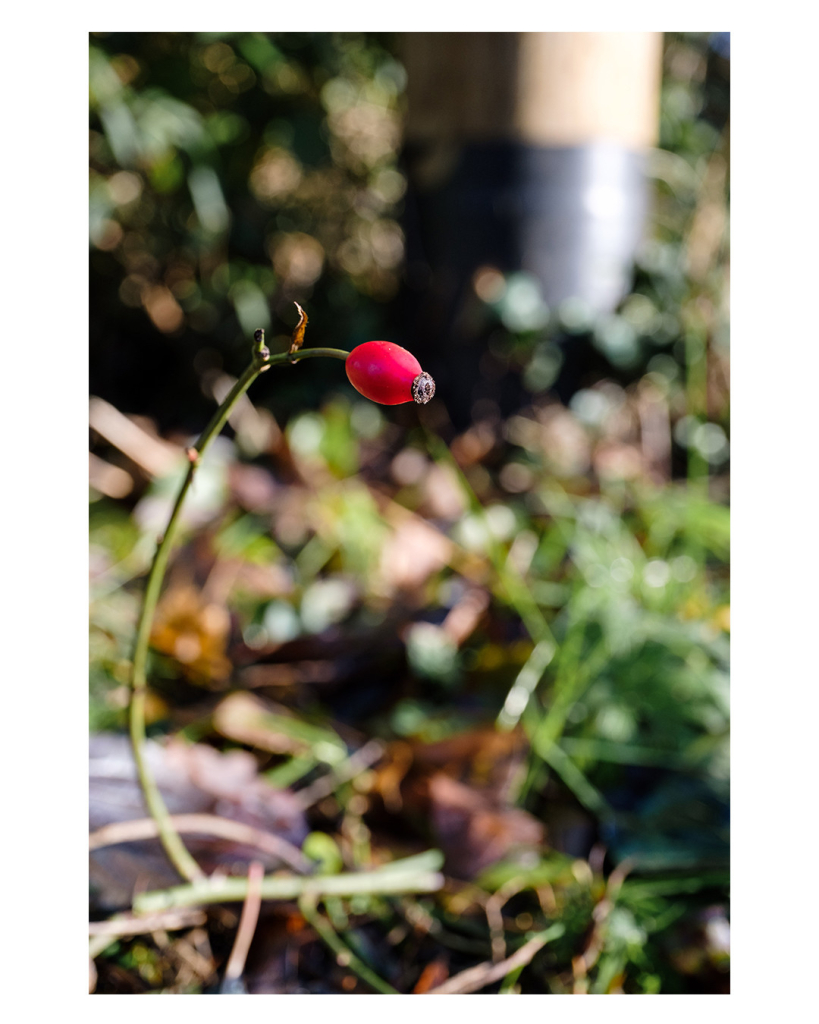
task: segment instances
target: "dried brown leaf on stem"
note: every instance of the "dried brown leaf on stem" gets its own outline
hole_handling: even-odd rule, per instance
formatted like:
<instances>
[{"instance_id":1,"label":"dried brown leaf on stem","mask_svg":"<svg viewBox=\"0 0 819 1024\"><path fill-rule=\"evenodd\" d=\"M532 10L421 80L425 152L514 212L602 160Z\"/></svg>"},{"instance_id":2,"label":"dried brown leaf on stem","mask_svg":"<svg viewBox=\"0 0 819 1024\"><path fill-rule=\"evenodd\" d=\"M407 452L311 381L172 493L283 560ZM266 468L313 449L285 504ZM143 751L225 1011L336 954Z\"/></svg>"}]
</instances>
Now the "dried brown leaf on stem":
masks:
<instances>
[{"instance_id":1,"label":"dried brown leaf on stem","mask_svg":"<svg viewBox=\"0 0 819 1024\"><path fill-rule=\"evenodd\" d=\"M308 318L306 313L296 301L295 305L299 313L299 319L296 326L293 331L290 348L288 354L292 356L297 352L303 343Z\"/></svg>"}]
</instances>

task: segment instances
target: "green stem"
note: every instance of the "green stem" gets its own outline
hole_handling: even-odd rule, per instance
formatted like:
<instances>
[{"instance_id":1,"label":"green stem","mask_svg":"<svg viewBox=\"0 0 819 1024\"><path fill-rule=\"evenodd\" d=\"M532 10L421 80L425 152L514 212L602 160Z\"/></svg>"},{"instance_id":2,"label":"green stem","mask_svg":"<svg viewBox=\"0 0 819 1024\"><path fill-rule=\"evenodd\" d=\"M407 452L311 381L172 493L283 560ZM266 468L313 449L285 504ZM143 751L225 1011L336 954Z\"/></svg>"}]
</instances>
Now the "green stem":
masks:
<instances>
[{"instance_id":1,"label":"green stem","mask_svg":"<svg viewBox=\"0 0 819 1024\"><path fill-rule=\"evenodd\" d=\"M265 876L261 882L261 897L265 900L292 900L307 896L322 898L326 896L350 897L355 895L390 896L401 894L439 891L445 881L439 871L443 858L439 851L429 851L422 856L395 862L373 871L310 876L280 875ZM248 886L247 877L215 876L167 889L141 893L135 897L133 906L136 914L145 914L167 909L230 901L241 901L246 898Z\"/></svg>"},{"instance_id":2,"label":"green stem","mask_svg":"<svg viewBox=\"0 0 819 1024\"><path fill-rule=\"evenodd\" d=\"M283 353L270 357L267 363L270 366L286 363L294 363L308 358L317 357L327 357L340 359L346 361L349 351L332 348L311 348L313 349L300 350L293 354Z\"/></svg>"},{"instance_id":3,"label":"green stem","mask_svg":"<svg viewBox=\"0 0 819 1024\"><path fill-rule=\"evenodd\" d=\"M699 425L707 420L707 374L708 370L707 347L707 330L701 316L695 312L690 312L685 334L686 394L686 413ZM688 439L687 474L689 489L707 496L708 490L709 464L704 455Z\"/></svg>"},{"instance_id":4,"label":"green stem","mask_svg":"<svg viewBox=\"0 0 819 1024\"><path fill-rule=\"evenodd\" d=\"M506 732L515 727L526 708L536 688L543 677L556 652L556 646L549 640L541 640L535 646L527 661L521 669L508 693L504 704L496 719L496 727Z\"/></svg>"},{"instance_id":5,"label":"green stem","mask_svg":"<svg viewBox=\"0 0 819 1024\"><path fill-rule=\"evenodd\" d=\"M172 823L167 808L145 759L144 748L146 731L145 710L147 691L147 657L152 623L170 553L179 527L181 510L201 459L211 442L222 430L236 404L259 375L273 365L298 362L305 358L321 356L346 360L348 353L340 349L319 348L271 356L265 346L263 332L257 330L251 363L233 386L194 446L188 452L190 464L172 510L166 530L160 541L150 569L137 628L133 659L130 717L130 733L137 773L148 811L156 823L160 839L167 855L181 877L191 882L205 878L202 870L189 853Z\"/></svg>"},{"instance_id":6,"label":"green stem","mask_svg":"<svg viewBox=\"0 0 819 1024\"><path fill-rule=\"evenodd\" d=\"M399 994L396 990L377 975L345 944L329 922L325 920L316 908L316 898L304 896L299 901L299 908L304 917L335 955L338 963L351 969L366 983L381 994Z\"/></svg>"}]
</instances>

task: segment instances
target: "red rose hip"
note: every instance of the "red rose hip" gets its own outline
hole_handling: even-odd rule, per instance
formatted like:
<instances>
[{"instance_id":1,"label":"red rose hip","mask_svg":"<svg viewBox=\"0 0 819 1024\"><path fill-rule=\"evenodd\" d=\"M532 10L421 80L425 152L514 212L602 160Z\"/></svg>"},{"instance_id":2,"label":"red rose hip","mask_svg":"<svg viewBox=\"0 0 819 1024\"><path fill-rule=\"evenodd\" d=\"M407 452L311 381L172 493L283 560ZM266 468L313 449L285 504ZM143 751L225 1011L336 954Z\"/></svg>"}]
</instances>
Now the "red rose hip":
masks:
<instances>
[{"instance_id":1,"label":"red rose hip","mask_svg":"<svg viewBox=\"0 0 819 1024\"><path fill-rule=\"evenodd\" d=\"M367 398L380 404L393 405L414 401L419 404L426 404L435 394L435 383L430 375L422 371L417 359L407 350L395 344L385 341L371 341L353 348L346 360L346 369L349 380L358 391Z\"/></svg>"}]
</instances>

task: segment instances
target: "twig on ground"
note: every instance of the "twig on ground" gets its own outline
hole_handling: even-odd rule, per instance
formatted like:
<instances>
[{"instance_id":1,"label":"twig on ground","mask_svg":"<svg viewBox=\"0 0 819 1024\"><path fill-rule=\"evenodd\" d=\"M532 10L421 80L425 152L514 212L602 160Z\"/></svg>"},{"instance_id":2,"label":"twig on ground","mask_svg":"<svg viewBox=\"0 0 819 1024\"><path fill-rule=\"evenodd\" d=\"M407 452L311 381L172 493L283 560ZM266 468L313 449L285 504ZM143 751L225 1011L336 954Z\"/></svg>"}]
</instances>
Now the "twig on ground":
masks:
<instances>
[{"instance_id":1,"label":"twig on ground","mask_svg":"<svg viewBox=\"0 0 819 1024\"><path fill-rule=\"evenodd\" d=\"M506 956L506 949L502 911L503 906L514 895L521 891L526 885L525 881L518 878L512 878L487 899L484 908L490 930L493 962L497 963L502 961Z\"/></svg>"},{"instance_id":2,"label":"twig on ground","mask_svg":"<svg viewBox=\"0 0 819 1024\"><path fill-rule=\"evenodd\" d=\"M161 477L174 472L182 461L182 449L153 436L109 403L98 397L91 397L89 405L89 426L125 455L150 477Z\"/></svg>"},{"instance_id":3,"label":"twig on ground","mask_svg":"<svg viewBox=\"0 0 819 1024\"><path fill-rule=\"evenodd\" d=\"M487 961L454 976L430 991L428 995L447 994L464 994L478 991L488 985L503 978L509 973L530 963L536 953L550 941L561 936L565 930L563 924L557 924L535 936L509 957L497 964Z\"/></svg>"},{"instance_id":4,"label":"twig on ground","mask_svg":"<svg viewBox=\"0 0 819 1024\"><path fill-rule=\"evenodd\" d=\"M233 947L225 970L225 980L229 982L239 980L244 970L245 964L258 921L261 904L261 882L264 875L264 867L258 860L249 865L247 877L247 893Z\"/></svg>"},{"instance_id":5,"label":"twig on ground","mask_svg":"<svg viewBox=\"0 0 819 1024\"><path fill-rule=\"evenodd\" d=\"M274 855L300 873L305 874L311 870L311 863L298 848L281 837L246 824L214 815L202 813L170 815L170 820L177 832L185 834L193 833L218 837L251 846L263 852ZM88 847L92 850L106 846L158 837L159 832L157 823L150 817L131 821L111 823L90 834Z\"/></svg>"},{"instance_id":6,"label":"twig on ground","mask_svg":"<svg viewBox=\"0 0 819 1024\"><path fill-rule=\"evenodd\" d=\"M130 914L117 915L107 920L88 923L89 936L112 939L122 937L149 933L158 930L176 930L201 925L206 922L205 911L193 908L175 908L138 917Z\"/></svg>"},{"instance_id":7,"label":"twig on ground","mask_svg":"<svg viewBox=\"0 0 819 1024\"><path fill-rule=\"evenodd\" d=\"M212 955L205 956L189 941L192 934L203 930L198 927L184 937L180 936L171 941L166 930L151 933L153 941L166 957L178 966L177 978L174 986L166 991L184 991L191 981L207 982L215 973L215 966Z\"/></svg>"},{"instance_id":8,"label":"twig on ground","mask_svg":"<svg viewBox=\"0 0 819 1024\"><path fill-rule=\"evenodd\" d=\"M633 862L627 859L614 868L609 877L604 895L595 906L592 915L594 922L591 934L582 953L572 959L572 968L574 979L573 994L585 994L588 986L587 975L597 962L604 946L606 925L620 890L628 874L633 869Z\"/></svg>"}]
</instances>

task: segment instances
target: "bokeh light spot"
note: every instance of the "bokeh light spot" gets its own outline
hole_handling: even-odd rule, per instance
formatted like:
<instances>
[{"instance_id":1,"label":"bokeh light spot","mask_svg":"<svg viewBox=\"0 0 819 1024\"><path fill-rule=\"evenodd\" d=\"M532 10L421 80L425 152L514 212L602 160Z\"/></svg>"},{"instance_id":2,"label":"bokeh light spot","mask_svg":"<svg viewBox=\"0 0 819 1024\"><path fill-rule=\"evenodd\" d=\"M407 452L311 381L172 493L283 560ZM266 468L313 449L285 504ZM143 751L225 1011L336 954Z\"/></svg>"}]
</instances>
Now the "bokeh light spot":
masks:
<instances>
[{"instance_id":1,"label":"bokeh light spot","mask_svg":"<svg viewBox=\"0 0 819 1024\"><path fill-rule=\"evenodd\" d=\"M656 559L648 562L643 571L643 577L647 586L654 588L662 588L668 583L670 576L670 571L668 563L660 559Z\"/></svg>"}]
</instances>

